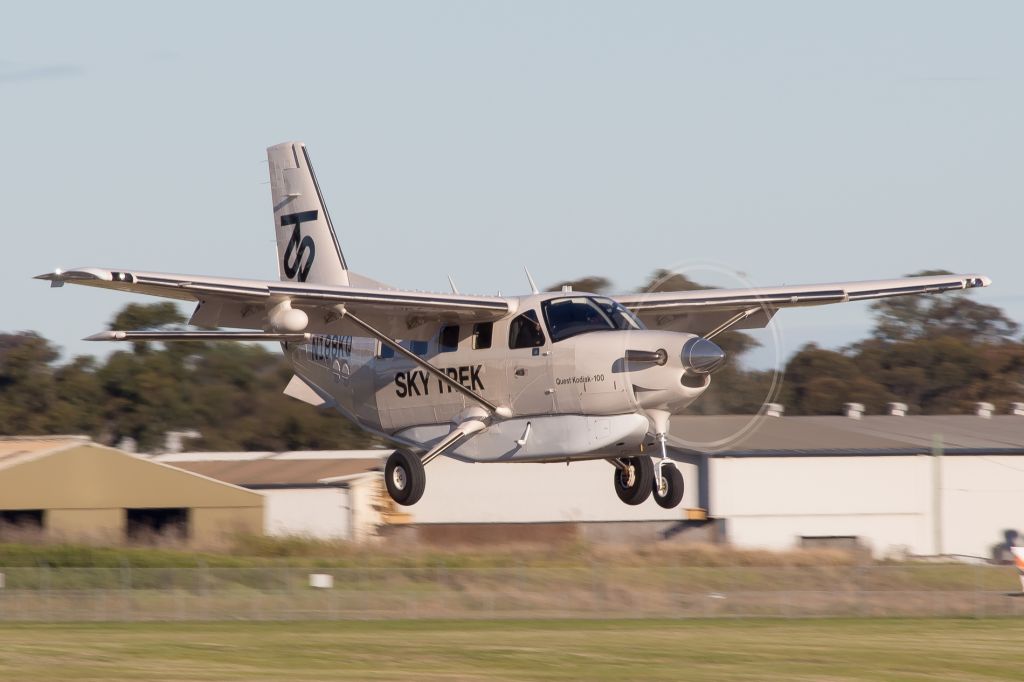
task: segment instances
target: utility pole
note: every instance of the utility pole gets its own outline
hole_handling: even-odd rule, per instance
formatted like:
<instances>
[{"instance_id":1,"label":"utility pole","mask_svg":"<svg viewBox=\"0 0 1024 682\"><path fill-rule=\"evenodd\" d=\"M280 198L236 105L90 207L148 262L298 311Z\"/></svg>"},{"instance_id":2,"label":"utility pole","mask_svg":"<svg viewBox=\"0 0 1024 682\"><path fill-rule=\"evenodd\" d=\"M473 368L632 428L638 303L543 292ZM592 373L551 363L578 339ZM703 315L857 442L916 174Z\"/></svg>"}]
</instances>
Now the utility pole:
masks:
<instances>
[{"instance_id":1,"label":"utility pole","mask_svg":"<svg viewBox=\"0 0 1024 682\"><path fill-rule=\"evenodd\" d=\"M933 458L932 475L932 481L933 485L932 496L933 507L932 511L933 531L933 551L935 555L943 555L942 503L942 469L944 448L942 435L937 433L933 437L932 454Z\"/></svg>"}]
</instances>

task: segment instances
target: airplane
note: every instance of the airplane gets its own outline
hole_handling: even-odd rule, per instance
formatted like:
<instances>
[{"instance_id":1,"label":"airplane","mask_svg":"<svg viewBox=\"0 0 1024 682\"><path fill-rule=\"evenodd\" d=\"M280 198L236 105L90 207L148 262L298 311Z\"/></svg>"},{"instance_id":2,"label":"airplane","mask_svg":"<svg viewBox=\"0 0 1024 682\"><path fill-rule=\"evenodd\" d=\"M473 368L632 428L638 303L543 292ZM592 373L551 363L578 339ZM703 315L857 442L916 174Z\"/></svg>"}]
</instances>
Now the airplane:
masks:
<instances>
[{"instance_id":1,"label":"airplane","mask_svg":"<svg viewBox=\"0 0 1024 682\"><path fill-rule=\"evenodd\" d=\"M423 497L427 465L441 455L469 462L564 462L603 459L613 464L613 488L622 502L637 506L653 495L657 505L670 510L682 501L685 481L667 453L668 422L702 395L727 357L713 339L726 330L765 328L780 309L988 287L989 278L975 274L760 288L600 295L576 291L540 292L527 271L532 293L516 296L491 296L441 293L396 289L350 270L303 142L286 142L267 148L280 280L259 280L147 272L123 268L80 267L36 276L56 287L71 283L185 301L196 306L189 321L194 330L110 330L86 338L99 341L277 341L295 371L283 393L314 406L335 409L363 429L398 446L385 462L384 479L389 495L398 505L411 506Z\"/></svg>"}]
</instances>

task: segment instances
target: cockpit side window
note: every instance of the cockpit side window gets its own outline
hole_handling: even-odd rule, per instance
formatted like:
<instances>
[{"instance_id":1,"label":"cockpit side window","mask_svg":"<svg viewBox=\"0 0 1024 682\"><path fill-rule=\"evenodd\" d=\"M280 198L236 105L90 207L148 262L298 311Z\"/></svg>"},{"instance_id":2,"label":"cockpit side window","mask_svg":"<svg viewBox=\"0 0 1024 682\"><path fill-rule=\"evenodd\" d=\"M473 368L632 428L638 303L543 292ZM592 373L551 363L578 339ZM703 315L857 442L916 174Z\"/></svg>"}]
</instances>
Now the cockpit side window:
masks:
<instances>
[{"instance_id":1,"label":"cockpit side window","mask_svg":"<svg viewBox=\"0 0 1024 682\"><path fill-rule=\"evenodd\" d=\"M545 338L538 316L534 310L529 310L512 320L509 330L509 347L512 349L544 346Z\"/></svg>"}]
</instances>

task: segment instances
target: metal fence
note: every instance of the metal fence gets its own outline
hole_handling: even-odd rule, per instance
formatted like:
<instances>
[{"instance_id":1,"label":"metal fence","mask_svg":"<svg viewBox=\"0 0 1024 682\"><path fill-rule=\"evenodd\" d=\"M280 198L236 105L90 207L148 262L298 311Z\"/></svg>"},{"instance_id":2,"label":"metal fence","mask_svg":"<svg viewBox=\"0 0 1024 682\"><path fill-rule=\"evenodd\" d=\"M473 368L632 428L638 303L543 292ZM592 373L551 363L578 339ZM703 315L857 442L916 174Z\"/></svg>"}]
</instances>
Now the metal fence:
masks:
<instances>
[{"instance_id":1,"label":"metal fence","mask_svg":"<svg viewBox=\"0 0 1024 682\"><path fill-rule=\"evenodd\" d=\"M969 617L1024 615L1024 599L1011 596L1020 587L1012 566L922 565L768 568L624 567L620 566L476 568L360 568L326 569L292 568L87 569L38 567L1 569L0 621L271 620L466 618L639 618L952 616Z\"/></svg>"}]
</instances>

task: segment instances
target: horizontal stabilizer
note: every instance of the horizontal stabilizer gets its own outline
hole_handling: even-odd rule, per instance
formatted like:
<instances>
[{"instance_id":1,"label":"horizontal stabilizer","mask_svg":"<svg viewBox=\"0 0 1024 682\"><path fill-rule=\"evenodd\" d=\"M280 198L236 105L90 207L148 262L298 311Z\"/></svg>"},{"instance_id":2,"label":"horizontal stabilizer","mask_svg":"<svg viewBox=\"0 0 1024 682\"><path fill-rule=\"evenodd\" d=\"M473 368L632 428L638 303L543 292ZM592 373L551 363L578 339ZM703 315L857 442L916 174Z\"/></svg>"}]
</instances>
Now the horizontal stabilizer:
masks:
<instances>
[{"instance_id":1,"label":"horizontal stabilizer","mask_svg":"<svg viewBox=\"0 0 1024 682\"><path fill-rule=\"evenodd\" d=\"M241 331L123 331L113 330L98 333L87 337L83 340L92 341L219 341L225 340L236 341L273 341L304 342L310 340L310 333L284 333Z\"/></svg>"}]
</instances>

